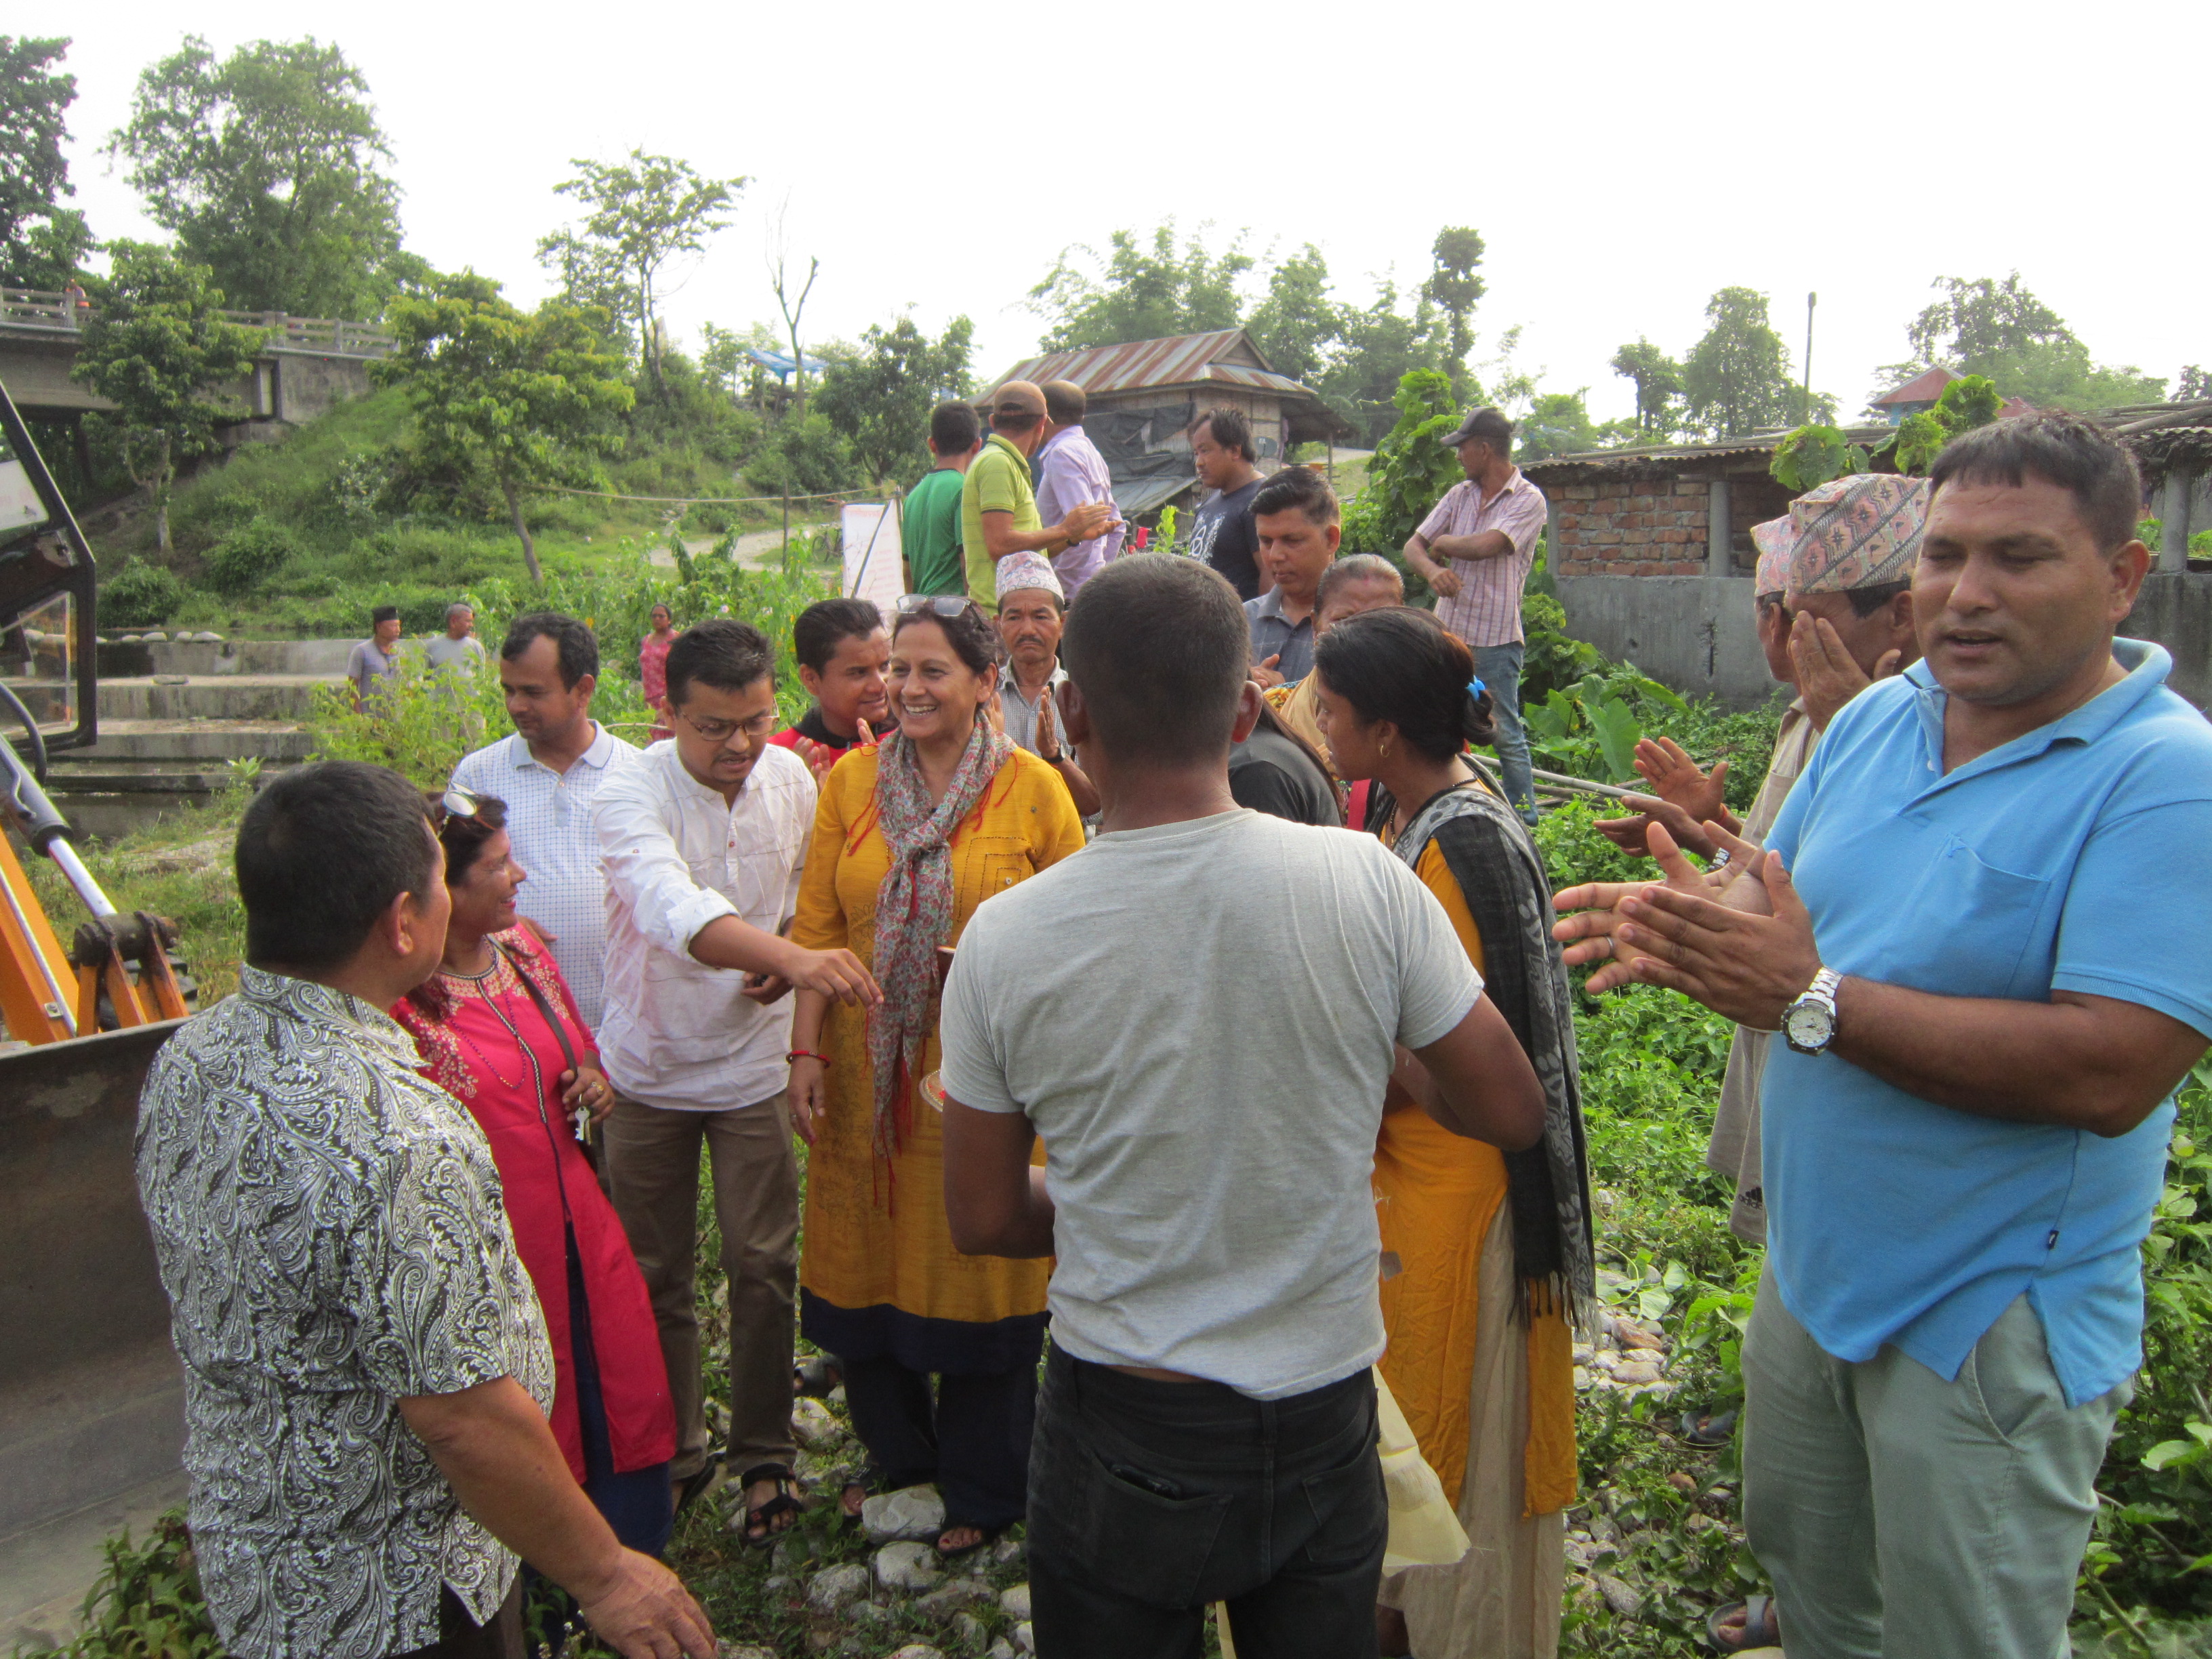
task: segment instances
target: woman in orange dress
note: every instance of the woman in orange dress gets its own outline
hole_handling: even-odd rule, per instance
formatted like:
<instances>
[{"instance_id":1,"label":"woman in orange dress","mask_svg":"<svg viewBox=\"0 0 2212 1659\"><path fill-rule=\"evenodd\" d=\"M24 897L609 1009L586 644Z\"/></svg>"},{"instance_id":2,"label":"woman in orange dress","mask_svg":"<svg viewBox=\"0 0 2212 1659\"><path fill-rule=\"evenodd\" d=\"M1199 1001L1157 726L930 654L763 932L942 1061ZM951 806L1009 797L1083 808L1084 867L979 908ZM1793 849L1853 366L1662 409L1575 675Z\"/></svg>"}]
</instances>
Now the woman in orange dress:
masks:
<instances>
[{"instance_id":1,"label":"woman in orange dress","mask_svg":"<svg viewBox=\"0 0 2212 1659\"><path fill-rule=\"evenodd\" d=\"M951 1246L943 1200L939 1114L921 1098L920 1083L938 1066L936 951L956 941L979 903L1082 848L1084 832L1068 788L1051 766L1012 744L987 718L1002 650L997 629L972 601L951 596L909 596L896 616L887 685L897 729L878 746L849 750L825 775L792 936L807 948L849 947L877 976L885 1000L872 1016L803 990L796 994L790 1093L794 1121L810 1142L800 1275L800 1328L810 1340L838 1357L853 1423L886 1486L937 1482L946 1505L939 1552L963 1554L1022 1516L1050 1263L961 1255ZM856 1511L864 1486L847 1490L847 1511Z\"/></svg>"},{"instance_id":2,"label":"woman in orange dress","mask_svg":"<svg viewBox=\"0 0 2212 1659\"><path fill-rule=\"evenodd\" d=\"M1564 1514L1577 1495L1571 1318L1595 1311L1594 1256L1569 984L1551 926L1548 881L1528 830L1462 758L1467 743L1489 741L1489 703L1468 647L1425 611L1395 607L1341 620L1317 641L1312 683L1321 724L1342 779L1374 781L1370 823L1437 896L1546 1088L1545 1138L1520 1154L1445 1133L1407 1098L1387 1102L1374 1177L1384 1260L1396 1267L1380 1288L1389 1346L1380 1367L1473 1544L1456 1565L1412 1568L1385 1581L1378 1619L1388 1638L1382 1651L1439 1659L1549 1659L1557 1653L1564 1578Z\"/></svg>"}]
</instances>

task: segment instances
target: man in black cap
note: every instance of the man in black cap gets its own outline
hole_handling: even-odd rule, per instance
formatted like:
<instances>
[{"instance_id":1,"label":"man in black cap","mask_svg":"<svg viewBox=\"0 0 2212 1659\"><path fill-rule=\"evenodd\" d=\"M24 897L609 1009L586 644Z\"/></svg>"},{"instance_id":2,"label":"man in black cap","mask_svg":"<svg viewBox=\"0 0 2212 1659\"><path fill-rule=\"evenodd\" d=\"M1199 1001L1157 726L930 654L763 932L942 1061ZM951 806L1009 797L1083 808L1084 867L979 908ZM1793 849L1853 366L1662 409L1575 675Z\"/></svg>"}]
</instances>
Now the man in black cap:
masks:
<instances>
[{"instance_id":1,"label":"man in black cap","mask_svg":"<svg viewBox=\"0 0 2212 1659\"><path fill-rule=\"evenodd\" d=\"M1529 823L1536 818L1530 757L1519 711L1519 688L1524 646L1521 614L1522 592L1548 513L1545 496L1510 460L1514 424L1498 409L1474 409L1442 442L1455 450L1467 478L1445 494L1403 548L1407 564L1424 576L1437 596L1437 617L1474 650L1478 677L1492 696L1499 761L1507 797Z\"/></svg>"},{"instance_id":2,"label":"man in black cap","mask_svg":"<svg viewBox=\"0 0 2212 1659\"><path fill-rule=\"evenodd\" d=\"M1043 526L1036 504L1030 460L1046 438L1048 409L1042 390L1031 382L1012 380L991 392L990 436L969 465L962 487L962 517L969 597L990 613L997 603L995 573L998 560L1015 552L1036 551L1050 557L1098 537L1120 520L1112 500L1073 505L1057 525Z\"/></svg>"}]
</instances>

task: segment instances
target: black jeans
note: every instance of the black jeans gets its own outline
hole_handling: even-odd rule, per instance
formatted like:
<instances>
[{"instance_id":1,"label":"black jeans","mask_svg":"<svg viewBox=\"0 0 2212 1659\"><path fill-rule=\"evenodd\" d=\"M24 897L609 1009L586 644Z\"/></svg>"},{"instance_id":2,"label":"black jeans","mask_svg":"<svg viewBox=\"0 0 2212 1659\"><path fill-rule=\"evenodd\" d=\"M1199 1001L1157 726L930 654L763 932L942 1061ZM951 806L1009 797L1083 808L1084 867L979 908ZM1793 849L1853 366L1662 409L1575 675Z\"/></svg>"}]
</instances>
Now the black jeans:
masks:
<instances>
[{"instance_id":1,"label":"black jeans","mask_svg":"<svg viewBox=\"0 0 2212 1659\"><path fill-rule=\"evenodd\" d=\"M932 1378L887 1357L858 1359L841 1358L848 1408L855 1431L889 1486L895 1488L935 1481L945 1503L947 1527L972 1526L988 1532L1023 1518L1036 1393L1036 1366L975 1375L939 1374L933 1398Z\"/></svg>"},{"instance_id":2,"label":"black jeans","mask_svg":"<svg viewBox=\"0 0 2212 1659\"><path fill-rule=\"evenodd\" d=\"M1369 1371L1285 1400L1256 1401L1220 1384L1152 1382L1073 1359L1055 1348L1048 1358L1030 1471L1028 1547L1038 1659L1198 1659L1206 1605L1224 1601L1241 1659L1371 1659L1377 1650L1374 1613L1388 1527L1388 1505L1378 1455L1376 1397Z\"/></svg>"}]
</instances>

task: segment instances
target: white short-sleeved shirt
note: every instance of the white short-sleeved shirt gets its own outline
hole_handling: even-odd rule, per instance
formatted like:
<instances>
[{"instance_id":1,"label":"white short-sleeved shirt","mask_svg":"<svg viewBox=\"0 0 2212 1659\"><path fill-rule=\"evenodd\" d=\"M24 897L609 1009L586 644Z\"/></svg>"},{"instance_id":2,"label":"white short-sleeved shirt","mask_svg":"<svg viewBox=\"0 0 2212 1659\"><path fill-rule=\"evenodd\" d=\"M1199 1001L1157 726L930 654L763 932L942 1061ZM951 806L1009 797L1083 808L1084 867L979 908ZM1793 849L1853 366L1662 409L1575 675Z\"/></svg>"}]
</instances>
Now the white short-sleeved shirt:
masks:
<instances>
[{"instance_id":1,"label":"white short-sleeved shirt","mask_svg":"<svg viewBox=\"0 0 2212 1659\"><path fill-rule=\"evenodd\" d=\"M1082 1360L1177 1370L1272 1400L1322 1387L1372 1364L1384 1346L1377 1290L1379 1240L1370 1189L1374 1149L1396 1042L1418 1048L1442 1038L1468 1015L1482 986L1441 906L1407 867L1371 837L1243 811L1100 836L1086 849L981 905L961 939L943 1005L944 1088L963 1106L1028 1115L1044 1141L1057 1219L1051 1306L1054 1342Z\"/></svg>"}]
</instances>

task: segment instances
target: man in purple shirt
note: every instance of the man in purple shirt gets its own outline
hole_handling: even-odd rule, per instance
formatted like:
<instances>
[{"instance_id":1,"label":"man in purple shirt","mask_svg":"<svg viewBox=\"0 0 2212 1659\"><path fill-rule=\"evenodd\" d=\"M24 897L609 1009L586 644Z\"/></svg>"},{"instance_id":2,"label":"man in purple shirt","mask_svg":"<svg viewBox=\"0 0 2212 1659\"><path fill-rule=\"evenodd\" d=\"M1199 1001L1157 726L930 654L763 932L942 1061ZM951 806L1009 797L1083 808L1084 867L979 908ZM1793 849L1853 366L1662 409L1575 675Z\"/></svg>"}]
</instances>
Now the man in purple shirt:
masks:
<instances>
[{"instance_id":1,"label":"man in purple shirt","mask_svg":"<svg viewBox=\"0 0 2212 1659\"><path fill-rule=\"evenodd\" d=\"M1039 514L1048 523L1058 523L1073 508L1087 502L1112 501L1112 482L1107 463L1081 428L1088 404L1085 391L1073 381L1056 380L1042 386L1047 410L1046 435L1036 458L1036 495ZM1126 531L1117 521L1095 538L1072 545L1050 561L1071 601L1081 584L1119 553Z\"/></svg>"}]
</instances>

